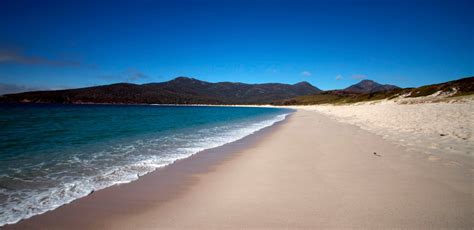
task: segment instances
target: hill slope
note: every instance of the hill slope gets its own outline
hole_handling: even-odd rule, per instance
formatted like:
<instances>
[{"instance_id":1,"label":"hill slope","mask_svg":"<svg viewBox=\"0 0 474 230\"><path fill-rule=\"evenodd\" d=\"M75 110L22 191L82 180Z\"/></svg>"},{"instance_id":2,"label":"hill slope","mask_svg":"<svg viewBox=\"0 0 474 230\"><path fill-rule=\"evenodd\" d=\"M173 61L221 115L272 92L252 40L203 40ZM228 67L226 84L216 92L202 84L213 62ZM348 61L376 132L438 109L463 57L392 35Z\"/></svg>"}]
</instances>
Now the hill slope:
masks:
<instances>
[{"instance_id":1,"label":"hill slope","mask_svg":"<svg viewBox=\"0 0 474 230\"><path fill-rule=\"evenodd\" d=\"M444 95L444 97L453 97L474 94L474 77L472 76L457 80L436 84L423 86L416 88L396 88L384 91L365 93L354 92L343 90L336 90L320 92L315 94L296 97L292 99L279 101L274 103L276 105L302 105L325 104L352 103L364 101L380 100L384 99L407 98L417 98L431 95L436 96Z\"/></svg>"},{"instance_id":2,"label":"hill slope","mask_svg":"<svg viewBox=\"0 0 474 230\"><path fill-rule=\"evenodd\" d=\"M0 97L0 101L7 102L52 103L70 103L74 104L85 103L113 103L136 104L266 104L276 101L304 95L313 94L322 91L306 82L301 82L293 85L273 83L265 84L250 84L227 82L212 83L198 80L193 78L179 77L170 81L159 83L154 83L139 85L135 84L123 83L101 86L66 90L27 92L16 94L10 94Z\"/></svg>"}]
</instances>

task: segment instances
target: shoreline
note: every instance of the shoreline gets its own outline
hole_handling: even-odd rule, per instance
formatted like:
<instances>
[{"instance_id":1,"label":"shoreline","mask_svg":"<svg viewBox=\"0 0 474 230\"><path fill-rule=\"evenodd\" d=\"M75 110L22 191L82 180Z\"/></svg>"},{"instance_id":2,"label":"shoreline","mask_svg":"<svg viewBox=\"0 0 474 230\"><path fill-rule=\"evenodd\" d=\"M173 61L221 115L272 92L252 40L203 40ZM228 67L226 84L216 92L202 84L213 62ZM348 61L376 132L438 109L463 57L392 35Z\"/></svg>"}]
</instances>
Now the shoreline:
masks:
<instances>
[{"instance_id":1,"label":"shoreline","mask_svg":"<svg viewBox=\"0 0 474 230\"><path fill-rule=\"evenodd\" d=\"M5 229L51 229L74 228L80 229L155 228L199 229L220 228L230 229L253 228L265 229L286 228L464 228L472 228L472 170L470 165L448 165L426 159L417 152L409 151L374 134L350 124L340 123L329 116L299 109L283 121L259 131L242 139L206 152L202 152L146 175L131 183L107 188L54 210L5 227ZM470 161L471 157L455 156L455 161Z\"/></svg>"},{"instance_id":2,"label":"shoreline","mask_svg":"<svg viewBox=\"0 0 474 230\"><path fill-rule=\"evenodd\" d=\"M285 119L274 123L240 139L220 146L204 150L182 159L179 159L168 165L158 168L151 172L141 176L136 180L125 183L118 184L99 190L91 192L89 195L76 199L69 203L64 204L54 209L19 221L13 224L7 224L1 227L3 229L25 229L50 228L52 227L62 229L66 228L71 229L71 222L65 222L59 225L57 220L65 215L71 218L73 222L80 225L79 229L83 229L82 217L77 219L80 214L69 215L72 213L81 212L89 206L95 206L94 203L108 203L108 205L115 206L115 194L120 194L122 189L129 189L128 186L133 190L135 186L139 187L143 184L151 183L155 183L162 187L158 188L154 191L161 195L158 199L165 200L172 198L174 194L182 189L181 182L192 184L194 175L210 170L216 164L220 161L224 161L243 150L250 147L277 128L284 123L293 115L294 110L286 115ZM102 213L102 218L106 218L110 214ZM97 213L89 218L94 219ZM150 194L150 200L154 196ZM128 204L123 208L129 208ZM114 197L109 200L110 196ZM133 200L133 197L128 198Z\"/></svg>"}]
</instances>

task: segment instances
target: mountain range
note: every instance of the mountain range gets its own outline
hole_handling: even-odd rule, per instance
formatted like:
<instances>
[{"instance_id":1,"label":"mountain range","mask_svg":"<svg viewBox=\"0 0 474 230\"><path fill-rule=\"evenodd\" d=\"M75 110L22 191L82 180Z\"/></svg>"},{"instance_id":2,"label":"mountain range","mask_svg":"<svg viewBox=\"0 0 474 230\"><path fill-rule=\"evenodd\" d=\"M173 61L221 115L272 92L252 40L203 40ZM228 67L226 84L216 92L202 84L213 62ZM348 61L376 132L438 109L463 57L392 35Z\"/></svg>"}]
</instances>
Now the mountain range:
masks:
<instances>
[{"instance_id":1,"label":"mountain range","mask_svg":"<svg viewBox=\"0 0 474 230\"><path fill-rule=\"evenodd\" d=\"M440 91L456 91L455 95L473 94L474 90L474 77L469 77L454 81L414 88L402 88L392 85L385 85L369 80L363 80L344 89L323 91L307 82L302 82L295 84L270 83L262 84L249 84L233 82L223 82L213 83L187 77L179 77L169 81L158 83L139 84L123 83L74 89L27 92L0 96L0 102L7 103L52 103L75 104L97 103L118 104L273 104L278 105L334 103L339 102L352 102L387 98L402 94L410 94L411 97L424 96Z\"/></svg>"},{"instance_id":2,"label":"mountain range","mask_svg":"<svg viewBox=\"0 0 474 230\"><path fill-rule=\"evenodd\" d=\"M139 85L135 84L125 83L83 88L51 91L43 91L29 92L14 94L8 94L0 97L0 101L9 102L48 103L69 103L73 104L90 103L133 104L267 104L276 101L321 92L321 90L313 86L307 82L301 82L293 85L276 83L258 84L250 84L227 82L212 83L191 78L185 77L179 77L170 81L158 83L152 83Z\"/></svg>"}]
</instances>

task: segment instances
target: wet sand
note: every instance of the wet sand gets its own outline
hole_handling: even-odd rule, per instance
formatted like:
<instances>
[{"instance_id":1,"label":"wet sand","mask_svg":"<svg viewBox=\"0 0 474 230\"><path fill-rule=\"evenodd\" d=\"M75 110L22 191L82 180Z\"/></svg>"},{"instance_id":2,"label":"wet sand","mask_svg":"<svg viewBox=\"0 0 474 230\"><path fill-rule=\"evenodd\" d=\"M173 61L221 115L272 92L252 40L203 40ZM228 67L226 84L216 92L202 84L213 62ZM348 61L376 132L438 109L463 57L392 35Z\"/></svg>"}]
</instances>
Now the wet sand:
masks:
<instances>
[{"instance_id":1,"label":"wet sand","mask_svg":"<svg viewBox=\"0 0 474 230\"><path fill-rule=\"evenodd\" d=\"M407 228L418 229L455 228L473 229L474 224L472 219L474 207L472 157L462 155L449 155L445 157L460 164L445 164L440 161L431 161L418 152L407 149L353 125L342 123L316 112L299 110L284 122L237 142L199 154L145 176L135 182L113 187L99 191L55 210L6 227L6 229L234 229L329 228L333 229L348 228Z\"/></svg>"}]
</instances>

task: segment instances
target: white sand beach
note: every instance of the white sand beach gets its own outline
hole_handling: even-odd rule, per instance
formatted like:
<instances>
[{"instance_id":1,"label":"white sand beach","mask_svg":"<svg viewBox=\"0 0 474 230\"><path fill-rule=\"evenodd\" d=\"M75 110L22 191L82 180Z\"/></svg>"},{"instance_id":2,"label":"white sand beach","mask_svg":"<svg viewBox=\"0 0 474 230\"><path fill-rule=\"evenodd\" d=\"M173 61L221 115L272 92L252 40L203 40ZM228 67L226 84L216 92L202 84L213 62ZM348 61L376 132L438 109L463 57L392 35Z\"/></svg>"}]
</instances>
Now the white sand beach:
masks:
<instances>
[{"instance_id":1,"label":"white sand beach","mask_svg":"<svg viewBox=\"0 0 474 230\"><path fill-rule=\"evenodd\" d=\"M395 144L403 146L408 150L420 153L420 157L425 157L433 161L440 160L453 154L466 155L472 156L474 153L474 97L471 96L462 98L447 99L432 103L433 99L440 100L439 97L432 97L410 98L395 100L385 100L359 103L351 105L329 105L305 106L293 107L305 110L318 112L327 115L340 122L351 124L381 136ZM453 162L448 160L444 163L451 164L460 164L467 163L472 165L473 162Z\"/></svg>"}]
</instances>

